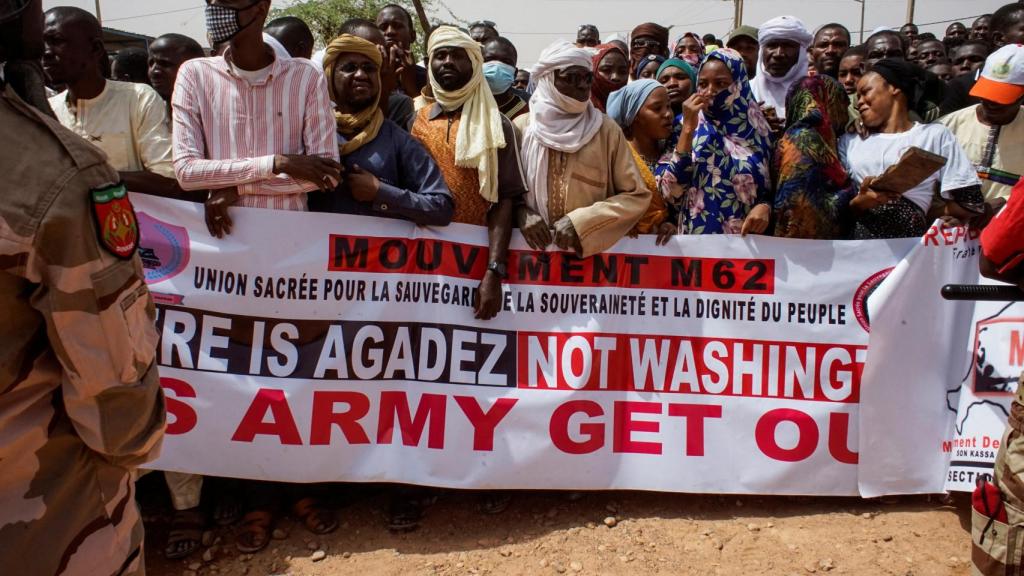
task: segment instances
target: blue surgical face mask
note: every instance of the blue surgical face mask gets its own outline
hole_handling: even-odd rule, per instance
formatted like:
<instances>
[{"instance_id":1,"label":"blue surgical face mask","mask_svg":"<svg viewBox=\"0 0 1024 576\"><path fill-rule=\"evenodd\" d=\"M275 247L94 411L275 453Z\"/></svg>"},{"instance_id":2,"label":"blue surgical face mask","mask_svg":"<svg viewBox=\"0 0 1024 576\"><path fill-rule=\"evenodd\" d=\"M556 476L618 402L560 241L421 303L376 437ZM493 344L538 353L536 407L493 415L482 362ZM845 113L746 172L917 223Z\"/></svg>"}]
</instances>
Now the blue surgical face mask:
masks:
<instances>
[{"instance_id":1,"label":"blue surgical face mask","mask_svg":"<svg viewBox=\"0 0 1024 576\"><path fill-rule=\"evenodd\" d=\"M505 93L512 85L514 81L516 72L516 68L500 61L490 61L483 64L483 73L492 93L496 95Z\"/></svg>"}]
</instances>

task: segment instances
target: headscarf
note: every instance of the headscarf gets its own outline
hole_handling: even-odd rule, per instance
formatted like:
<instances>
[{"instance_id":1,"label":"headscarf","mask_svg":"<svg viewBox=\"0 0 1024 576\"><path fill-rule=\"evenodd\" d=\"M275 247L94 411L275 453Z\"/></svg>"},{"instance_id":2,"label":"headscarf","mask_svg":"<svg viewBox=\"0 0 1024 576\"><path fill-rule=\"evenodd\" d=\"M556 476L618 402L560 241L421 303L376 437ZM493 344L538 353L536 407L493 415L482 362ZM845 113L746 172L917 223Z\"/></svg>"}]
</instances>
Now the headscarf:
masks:
<instances>
[{"instance_id":1,"label":"headscarf","mask_svg":"<svg viewBox=\"0 0 1024 576\"><path fill-rule=\"evenodd\" d=\"M706 111L701 111L694 139L692 158L694 166L693 189L702 196L699 201L702 206L704 194L718 200L732 196L737 200L726 206L720 203L718 216L724 232L738 232L739 225L756 201L759 193L769 189L770 127L752 94L742 58L736 51L727 48L716 50L709 55L702 66L706 66L713 59L727 64L734 82L728 88L717 95ZM706 228L705 233L713 231Z\"/></svg>"},{"instance_id":2,"label":"headscarf","mask_svg":"<svg viewBox=\"0 0 1024 576\"><path fill-rule=\"evenodd\" d=\"M899 89L906 96L909 111L920 112L923 104L928 78L926 72L919 66L903 59L884 59L877 62L871 67L871 71L880 75L892 86Z\"/></svg>"},{"instance_id":3,"label":"headscarf","mask_svg":"<svg viewBox=\"0 0 1024 576\"><path fill-rule=\"evenodd\" d=\"M428 66L429 83L437 103L445 110L450 112L462 108L461 117L456 138L455 159L457 167L476 168L478 173L481 197L494 204L498 199L498 164L497 151L506 146L500 111L483 75L483 59L480 45L464 32L452 26L439 26L431 35L428 42L428 54L432 56L435 50L442 47L452 47L464 49L472 62L473 75L466 85L455 91L445 91L434 77L432 66Z\"/></svg>"},{"instance_id":4,"label":"headscarf","mask_svg":"<svg viewBox=\"0 0 1024 576\"><path fill-rule=\"evenodd\" d=\"M697 86L697 74L694 68L690 64L683 60L676 58L670 58L663 62L657 71L656 78L660 78L663 72L669 68L675 67L685 72L691 80L692 89L695 93Z\"/></svg>"},{"instance_id":5,"label":"headscarf","mask_svg":"<svg viewBox=\"0 0 1024 576\"><path fill-rule=\"evenodd\" d=\"M786 130L778 144L774 158L773 173L777 179L775 205L777 217L776 236L809 239L838 239L841 235L839 224L839 193L850 184L850 179L839 158L836 144L848 121L849 111L849 99L840 83L824 74L801 79L791 88L787 98Z\"/></svg>"},{"instance_id":6,"label":"headscarf","mask_svg":"<svg viewBox=\"0 0 1024 576\"><path fill-rule=\"evenodd\" d=\"M376 138L385 118L379 106L380 92L371 105L353 114L343 113L335 109L334 113L338 131L349 139L339 148L340 156L344 156L353 152ZM382 56L376 44L350 34L344 34L334 39L326 48L323 61L323 66L331 101L337 104L338 100L335 90L333 77L335 64L341 55L347 53L361 54L371 59L378 67L378 87L379 85L379 69L382 63Z\"/></svg>"},{"instance_id":7,"label":"headscarf","mask_svg":"<svg viewBox=\"0 0 1024 576\"><path fill-rule=\"evenodd\" d=\"M621 54L628 65L629 60L627 54L620 49L616 44L606 43L596 47L597 52L592 59L592 68L594 75L593 82L591 88L591 101L601 112L605 111L607 100L609 95L616 87L598 73L598 69L602 60L611 52L617 52Z\"/></svg>"},{"instance_id":8,"label":"headscarf","mask_svg":"<svg viewBox=\"0 0 1024 576\"><path fill-rule=\"evenodd\" d=\"M808 57L807 50L814 39L802 21L792 16L780 16L764 23L759 29L759 37L758 72L750 84L756 98L775 108L779 117L785 117L786 97L791 86L798 80L808 75ZM764 58L766 44L774 40L789 40L799 45L797 62L784 77L778 78L770 75L764 65Z\"/></svg>"},{"instance_id":9,"label":"headscarf","mask_svg":"<svg viewBox=\"0 0 1024 576\"><path fill-rule=\"evenodd\" d=\"M663 85L653 79L641 79L628 84L621 89L612 93L608 99L607 115L613 120L624 130L630 129L638 113L652 92Z\"/></svg>"},{"instance_id":10,"label":"headscarf","mask_svg":"<svg viewBox=\"0 0 1024 576\"><path fill-rule=\"evenodd\" d=\"M669 33L668 29L655 23L644 23L634 28L630 35L630 40L640 37L649 37L659 41L666 51L668 49Z\"/></svg>"},{"instance_id":11,"label":"headscarf","mask_svg":"<svg viewBox=\"0 0 1024 576\"><path fill-rule=\"evenodd\" d=\"M633 75L636 79L640 79L642 70L648 66L652 62L656 62L659 67L667 59L663 56L659 55L647 55L640 60L635 67Z\"/></svg>"},{"instance_id":12,"label":"headscarf","mask_svg":"<svg viewBox=\"0 0 1024 576\"><path fill-rule=\"evenodd\" d=\"M690 37L696 40L700 49L698 55L688 55L683 58L689 64L695 67L699 67L705 56L705 45L703 39L698 34L691 32L687 32L680 37L672 47L671 53L674 55L677 48L684 38Z\"/></svg>"},{"instance_id":13,"label":"headscarf","mask_svg":"<svg viewBox=\"0 0 1024 576\"><path fill-rule=\"evenodd\" d=\"M590 142L599 130L603 122L603 116L590 101L581 102L559 92L554 84L554 72L576 66L592 70L591 52L577 47L566 41L560 40L546 48L540 55L538 63L531 72L532 81L536 81L536 88L530 101L530 120L523 137L522 157L525 164L530 193L527 199L546 221L551 224L548 213L548 159L550 149L570 154L578 151Z\"/></svg>"},{"instance_id":14,"label":"headscarf","mask_svg":"<svg viewBox=\"0 0 1024 576\"><path fill-rule=\"evenodd\" d=\"M634 28L630 36L630 50L629 59L631 74L641 58L632 48L632 42L636 39L642 37L647 37L657 40L663 48L661 55L667 57L668 53L669 32L667 28L654 23L645 23Z\"/></svg>"}]
</instances>

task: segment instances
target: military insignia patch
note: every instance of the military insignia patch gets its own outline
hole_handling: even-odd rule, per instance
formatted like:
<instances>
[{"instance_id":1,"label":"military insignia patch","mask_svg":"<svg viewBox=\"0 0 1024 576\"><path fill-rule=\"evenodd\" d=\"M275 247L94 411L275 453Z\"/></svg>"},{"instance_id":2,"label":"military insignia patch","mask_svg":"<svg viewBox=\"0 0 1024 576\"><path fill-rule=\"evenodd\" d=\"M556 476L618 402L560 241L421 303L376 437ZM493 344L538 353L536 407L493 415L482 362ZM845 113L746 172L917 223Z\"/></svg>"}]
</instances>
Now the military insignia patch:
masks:
<instances>
[{"instance_id":1,"label":"military insignia patch","mask_svg":"<svg viewBox=\"0 0 1024 576\"><path fill-rule=\"evenodd\" d=\"M128 197L127 191L123 183L101 187L90 191L98 238L102 246L113 255L122 259L128 259L135 253L139 242L139 228L135 213Z\"/></svg>"}]
</instances>

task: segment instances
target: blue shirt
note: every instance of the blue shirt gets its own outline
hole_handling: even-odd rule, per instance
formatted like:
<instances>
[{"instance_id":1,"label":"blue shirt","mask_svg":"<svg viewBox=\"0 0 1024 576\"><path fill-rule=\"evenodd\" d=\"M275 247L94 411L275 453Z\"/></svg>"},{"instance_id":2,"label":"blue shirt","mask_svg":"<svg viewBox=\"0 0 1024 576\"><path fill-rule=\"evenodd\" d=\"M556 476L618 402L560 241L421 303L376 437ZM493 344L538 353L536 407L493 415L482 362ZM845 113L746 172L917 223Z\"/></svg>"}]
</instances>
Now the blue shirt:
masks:
<instances>
[{"instance_id":1,"label":"blue shirt","mask_svg":"<svg viewBox=\"0 0 1024 576\"><path fill-rule=\"evenodd\" d=\"M381 184L377 196L372 202L357 201L349 191L344 176L334 191L309 194L309 206L311 211L398 218L408 220L420 225L448 226L454 212L454 202L440 170L425 148L408 133L389 120L385 120L376 138L350 154L342 157L341 162L347 170L356 165L377 177ZM345 143L345 138L338 134L339 143Z\"/></svg>"}]
</instances>

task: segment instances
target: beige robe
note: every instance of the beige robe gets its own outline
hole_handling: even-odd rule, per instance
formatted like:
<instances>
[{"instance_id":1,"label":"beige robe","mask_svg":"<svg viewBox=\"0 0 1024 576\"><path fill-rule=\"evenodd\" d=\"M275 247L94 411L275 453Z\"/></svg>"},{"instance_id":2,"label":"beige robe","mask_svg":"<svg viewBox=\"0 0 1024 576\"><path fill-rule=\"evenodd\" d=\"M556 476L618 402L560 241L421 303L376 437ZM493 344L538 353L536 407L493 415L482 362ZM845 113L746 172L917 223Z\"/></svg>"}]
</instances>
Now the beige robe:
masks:
<instances>
[{"instance_id":1,"label":"beige robe","mask_svg":"<svg viewBox=\"0 0 1024 576\"><path fill-rule=\"evenodd\" d=\"M582 250L579 256L585 258L605 251L625 236L644 215L650 205L652 193L645 185L633 158L630 146L620 128L610 119L604 116L602 125L590 142L573 154L550 150L548 158L548 215L552 225L564 216L569 217L580 239ZM535 208L537 199L531 190L528 194L528 203Z\"/></svg>"}]
</instances>

